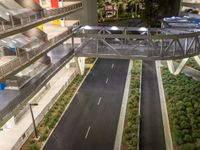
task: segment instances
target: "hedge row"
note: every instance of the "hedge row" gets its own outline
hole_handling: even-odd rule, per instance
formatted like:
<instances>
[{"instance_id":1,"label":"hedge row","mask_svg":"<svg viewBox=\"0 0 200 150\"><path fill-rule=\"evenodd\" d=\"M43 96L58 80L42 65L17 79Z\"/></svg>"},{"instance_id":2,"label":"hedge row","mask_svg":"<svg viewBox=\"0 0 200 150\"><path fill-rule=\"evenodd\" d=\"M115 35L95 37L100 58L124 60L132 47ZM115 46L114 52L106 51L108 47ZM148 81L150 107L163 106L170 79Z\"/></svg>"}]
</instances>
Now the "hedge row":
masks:
<instances>
[{"instance_id":1,"label":"hedge row","mask_svg":"<svg viewBox=\"0 0 200 150\"><path fill-rule=\"evenodd\" d=\"M163 83L165 91L170 121L172 132L173 140L178 149L183 150L199 150L200 148L200 99L199 101L200 95L200 82L193 79L182 74L175 76L169 73L167 69L163 69L162 71Z\"/></svg>"},{"instance_id":2,"label":"hedge row","mask_svg":"<svg viewBox=\"0 0 200 150\"><path fill-rule=\"evenodd\" d=\"M93 64L95 62L96 58L86 58L85 61L86 64Z\"/></svg>"},{"instance_id":3,"label":"hedge row","mask_svg":"<svg viewBox=\"0 0 200 150\"><path fill-rule=\"evenodd\" d=\"M56 102L45 116L43 120L40 123L37 128L40 137L39 141L35 141L34 136L35 138L34 134L31 135L27 141L23 146L21 149L24 150L39 150L42 146L59 120L61 116L69 102L72 98L75 93L76 90L80 84L84 77L88 71L88 68L86 72L85 70L85 74L81 76L82 75L77 75L70 85L67 88L62 95Z\"/></svg>"},{"instance_id":4,"label":"hedge row","mask_svg":"<svg viewBox=\"0 0 200 150\"><path fill-rule=\"evenodd\" d=\"M126 114L124 130L123 137L122 150L136 150L138 145L138 139L139 141L138 133L140 120L139 109L140 88L140 75L141 61L134 61L133 66L131 73L131 81L130 85L128 102Z\"/></svg>"}]
</instances>

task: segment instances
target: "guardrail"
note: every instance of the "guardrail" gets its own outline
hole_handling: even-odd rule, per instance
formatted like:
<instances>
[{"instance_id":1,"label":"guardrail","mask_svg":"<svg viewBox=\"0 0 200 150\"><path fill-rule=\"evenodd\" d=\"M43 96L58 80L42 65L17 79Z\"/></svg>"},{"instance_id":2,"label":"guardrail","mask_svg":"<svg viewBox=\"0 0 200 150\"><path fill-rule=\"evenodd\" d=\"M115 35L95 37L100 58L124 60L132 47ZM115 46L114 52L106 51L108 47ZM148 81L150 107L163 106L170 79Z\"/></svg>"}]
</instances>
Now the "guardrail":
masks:
<instances>
[{"instance_id":1,"label":"guardrail","mask_svg":"<svg viewBox=\"0 0 200 150\"><path fill-rule=\"evenodd\" d=\"M15 16L9 15L10 21L11 22L5 21L1 21L0 24L0 38L3 38L17 33L15 32L23 32L19 29L22 29L23 27L23 31L27 30L37 26L53 20L58 19L65 16L70 13L79 9L83 6L82 2L78 2L65 7L55 9L45 10L44 10L37 12L33 15L26 17L15 18Z\"/></svg>"}]
</instances>

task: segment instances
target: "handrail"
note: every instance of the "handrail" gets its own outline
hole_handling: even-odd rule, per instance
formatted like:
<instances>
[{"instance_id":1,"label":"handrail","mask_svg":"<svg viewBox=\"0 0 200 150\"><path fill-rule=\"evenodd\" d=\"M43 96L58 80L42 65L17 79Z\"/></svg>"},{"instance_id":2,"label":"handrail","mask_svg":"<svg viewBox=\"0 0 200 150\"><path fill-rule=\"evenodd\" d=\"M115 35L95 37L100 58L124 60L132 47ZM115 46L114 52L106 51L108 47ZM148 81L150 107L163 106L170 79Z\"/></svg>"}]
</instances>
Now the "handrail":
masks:
<instances>
[{"instance_id":1,"label":"handrail","mask_svg":"<svg viewBox=\"0 0 200 150\"><path fill-rule=\"evenodd\" d=\"M77 10L78 9L82 8L83 5L81 1L74 4L69 5L65 7L53 9L48 10L44 10L37 12L33 15L28 17L23 17L23 16L19 19L14 18L14 16L10 15L10 22L5 21L1 21L0 24L0 39L9 36L10 36L18 33L22 31L19 29L23 29L23 31L28 30L32 28L50 21L52 21L56 19L58 19L65 16L70 13ZM15 22L16 21L18 22Z\"/></svg>"},{"instance_id":2,"label":"handrail","mask_svg":"<svg viewBox=\"0 0 200 150\"><path fill-rule=\"evenodd\" d=\"M58 44L61 43L66 40L72 36L73 32L74 31L78 30L79 27L78 27L75 29L74 29L71 27L66 31L55 37L44 43L39 47L35 48L30 51L22 53L19 57L17 57L11 61L1 66L0 67L0 79L2 79L12 72L17 70L25 65L30 62L35 60L38 57L52 49L52 47L53 47ZM75 25L78 25L80 23L75 23Z\"/></svg>"},{"instance_id":3,"label":"handrail","mask_svg":"<svg viewBox=\"0 0 200 150\"><path fill-rule=\"evenodd\" d=\"M93 57L91 56L99 57L112 58L135 59L163 60L179 59L191 57L200 54L200 30L196 29L177 29L165 28L161 29L157 28L148 28L140 27L142 28L124 27L110 27L82 26L74 33L74 37L82 38L82 42L79 46L75 51L78 56ZM112 49L107 51L106 48Z\"/></svg>"},{"instance_id":4,"label":"handrail","mask_svg":"<svg viewBox=\"0 0 200 150\"><path fill-rule=\"evenodd\" d=\"M0 121L2 121L2 119L8 115L9 115L9 113L13 111L14 108L18 107L22 107L23 103L28 100L30 100L30 97L36 94L51 78L57 72L68 62L70 61L73 56L73 51L72 49L69 53L64 56L57 62L51 66L39 75L35 77L35 82L34 82L30 84L24 88L23 89L19 95L15 97L9 105L2 110L0 112ZM20 105L22 106L17 106Z\"/></svg>"}]
</instances>

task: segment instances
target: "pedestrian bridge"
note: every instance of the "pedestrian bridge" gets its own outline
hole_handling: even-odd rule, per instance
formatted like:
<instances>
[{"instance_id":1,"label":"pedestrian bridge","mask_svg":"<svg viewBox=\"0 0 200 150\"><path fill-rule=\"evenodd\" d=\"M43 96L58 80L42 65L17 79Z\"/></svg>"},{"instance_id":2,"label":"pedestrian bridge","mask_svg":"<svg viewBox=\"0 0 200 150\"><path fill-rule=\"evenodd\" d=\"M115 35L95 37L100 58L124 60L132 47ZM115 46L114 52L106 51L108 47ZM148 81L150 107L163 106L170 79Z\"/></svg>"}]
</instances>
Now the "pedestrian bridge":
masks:
<instances>
[{"instance_id":1,"label":"pedestrian bridge","mask_svg":"<svg viewBox=\"0 0 200 150\"><path fill-rule=\"evenodd\" d=\"M199 41L200 35L200 29L190 29L186 28L182 29L163 28L148 28L142 27L138 28L132 27L120 27L88 26L82 26L73 33L73 38L80 38L82 42L78 45L76 45L72 42L75 52L76 56L92 57L109 58L131 59L154 60L171 60L187 58L195 56L200 54L200 45Z\"/></svg>"}]
</instances>

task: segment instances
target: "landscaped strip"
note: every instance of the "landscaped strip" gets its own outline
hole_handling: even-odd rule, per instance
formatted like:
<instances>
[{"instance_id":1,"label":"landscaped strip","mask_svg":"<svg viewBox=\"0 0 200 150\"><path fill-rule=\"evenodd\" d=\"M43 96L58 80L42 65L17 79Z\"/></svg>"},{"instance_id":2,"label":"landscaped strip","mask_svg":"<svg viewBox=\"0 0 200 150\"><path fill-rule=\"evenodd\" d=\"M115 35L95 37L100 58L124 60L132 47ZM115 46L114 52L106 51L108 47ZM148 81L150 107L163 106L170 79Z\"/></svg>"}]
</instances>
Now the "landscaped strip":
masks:
<instances>
[{"instance_id":1,"label":"landscaped strip","mask_svg":"<svg viewBox=\"0 0 200 150\"><path fill-rule=\"evenodd\" d=\"M175 150L199 150L200 148L200 99L199 101L200 95L200 81L197 81L190 77L188 77L183 74L181 74L177 76L171 75L167 69L162 69L162 76L166 99L169 115L171 129L174 147Z\"/></svg>"},{"instance_id":2,"label":"landscaped strip","mask_svg":"<svg viewBox=\"0 0 200 150\"><path fill-rule=\"evenodd\" d=\"M139 108L140 94L140 86L141 72L141 68L142 62L140 61L133 61L133 65L131 73L131 81L130 85L128 102L127 106L125 122L123 135L122 144L121 150L137 150L139 142L139 134L140 114Z\"/></svg>"},{"instance_id":3,"label":"landscaped strip","mask_svg":"<svg viewBox=\"0 0 200 150\"><path fill-rule=\"evenodd\" d=\"M89 70L89 68L87 68L84 74L85 75L77 75L70 85L67 88L62 95L56 102L45 116L43 120L40 123L37 128L38 132L40 137L38 141L35 140L34 138L35 138L34 134L31 135L27 141L23 146L21 149L24 150L39 150L43 145L47 139L50 135L52 131L55 127L56 125L59 121L67 106L72 99L77 89L80 85L84 78L87 74Z\"/></svg>"}]
</instances>

